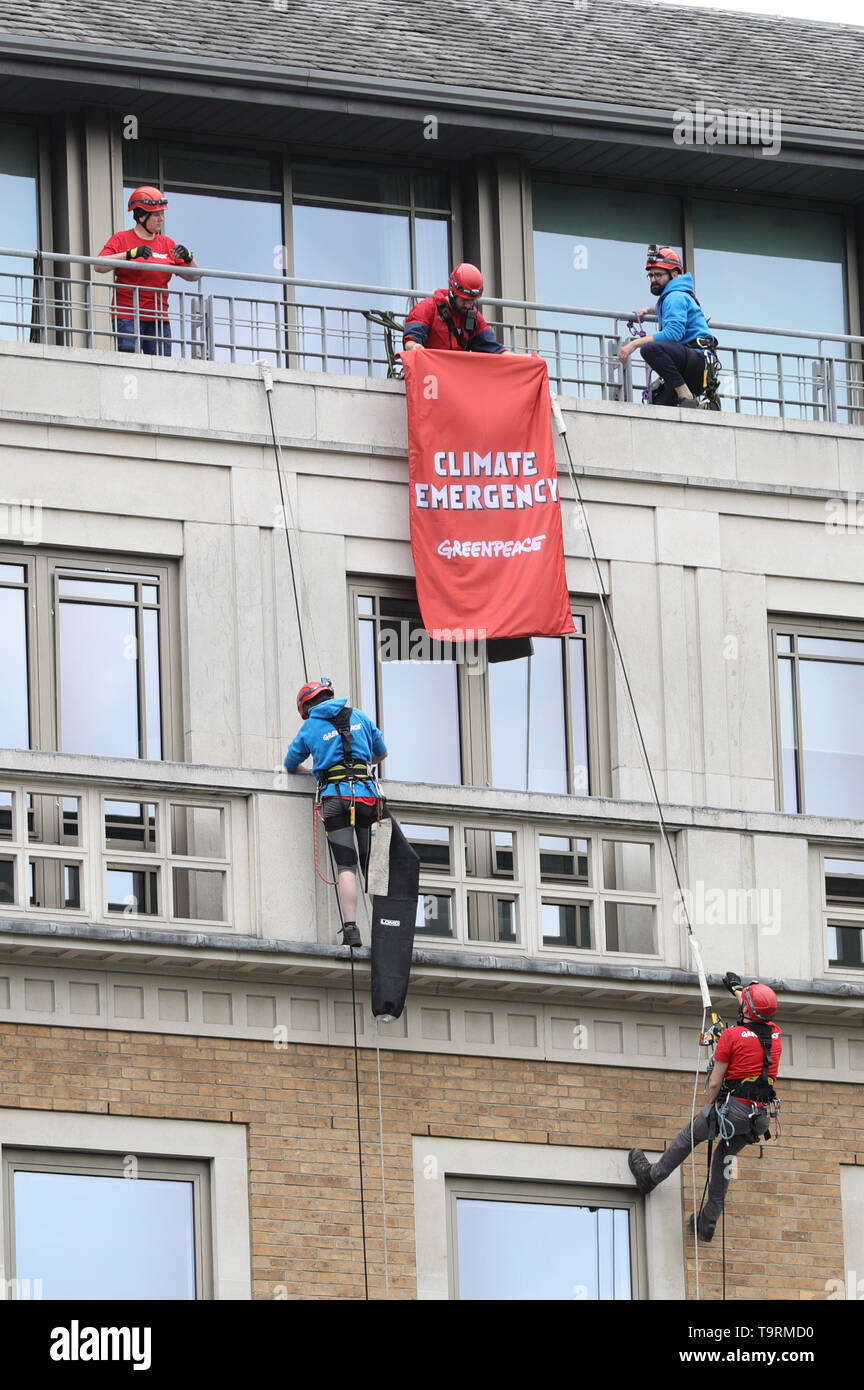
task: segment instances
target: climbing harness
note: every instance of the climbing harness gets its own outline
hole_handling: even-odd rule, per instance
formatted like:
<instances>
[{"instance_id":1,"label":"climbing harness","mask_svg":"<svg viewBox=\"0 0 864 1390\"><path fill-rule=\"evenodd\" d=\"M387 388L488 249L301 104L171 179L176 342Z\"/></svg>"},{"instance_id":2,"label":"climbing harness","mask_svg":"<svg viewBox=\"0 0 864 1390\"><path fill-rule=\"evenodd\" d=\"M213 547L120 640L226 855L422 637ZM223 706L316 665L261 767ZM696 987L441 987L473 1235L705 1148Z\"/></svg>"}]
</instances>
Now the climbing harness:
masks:
<instances>
[{"instance_id":1,"label":"climbing harness","mask_svg":"<svg viewBox=\"0 0 864 1390\"><path fill-rule=\"evenodd\" d=\"M719 412L722 408L720 397L722 366L716 353L717 339L710 335L702 335L683 345L692 353L701 356L700 372L701 378L695 396L700 408ZM663 388L664 382L659 379L652 383L652 373L649 369L646 385L641 394L642 404L653 404L655 397ZM631 339L648 337L640 312L636 311L631 319L627 320L627 327Z\"/></svg>"}]
</instances>

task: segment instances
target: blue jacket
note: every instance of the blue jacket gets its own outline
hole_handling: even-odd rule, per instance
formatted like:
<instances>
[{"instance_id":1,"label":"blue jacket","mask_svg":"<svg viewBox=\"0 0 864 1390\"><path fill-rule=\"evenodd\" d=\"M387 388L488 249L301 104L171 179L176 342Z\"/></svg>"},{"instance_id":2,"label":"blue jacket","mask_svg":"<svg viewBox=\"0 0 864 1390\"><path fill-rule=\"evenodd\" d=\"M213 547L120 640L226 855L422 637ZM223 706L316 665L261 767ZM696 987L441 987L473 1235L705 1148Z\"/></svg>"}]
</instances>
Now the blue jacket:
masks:
<instances>
[{"instance_id":1,"label":"blue jacket","mask_svg":"<svg viewBox=\"0 0 864 1390\"><path fill-rule=\"evenodd\" d=\"M333 698L314 706L292 742L284 760L287 772L295 772L303 761L311 755L313 759L313 775L319 777L336 764L344 761L342 739L330 720L347 704L345 698ZM374 723L362 710L352 709L350 732L352 751L357 762L368 763L386 756L387 750L380 732ZM331 785L322 790L323 797L337 795L348 797L352 795L351 785L346 782ZM354 795L373 797L377 795L374 783L366 780L357 780L354 785Z\"/></svg>"},{"instance_id":2,"label":"blue jacket","mask_svg":"<svg viewBox=\"0 0 864 1390\"><path fill-rule=\"evenodd\" d=\"M653 334L654 341L687 343L702 335L713 336L704 314L694 297L692 276L689 272L672 279L658 298L657 307L659 330Z\"/></svg>"}]
</instances>

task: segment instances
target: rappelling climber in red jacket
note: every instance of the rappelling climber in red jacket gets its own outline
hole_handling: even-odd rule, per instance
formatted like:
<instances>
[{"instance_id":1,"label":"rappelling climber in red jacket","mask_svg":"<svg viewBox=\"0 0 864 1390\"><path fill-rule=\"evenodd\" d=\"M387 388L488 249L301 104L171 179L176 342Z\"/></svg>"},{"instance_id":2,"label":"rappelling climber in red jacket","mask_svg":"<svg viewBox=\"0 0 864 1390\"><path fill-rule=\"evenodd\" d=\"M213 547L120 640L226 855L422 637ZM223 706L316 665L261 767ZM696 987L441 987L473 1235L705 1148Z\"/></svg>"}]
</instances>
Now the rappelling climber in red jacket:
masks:
<instances>
[{"instance_id":1,"label":"rappelling climber in red jacket","mask_svg":"<svg viewBox=\"0 0 864 1390\"><path fill-rule=\"evenodd\" d=\"M406 317L402 350L412 350L422 347L434 350L448 350L478 352L512 356L497 339L477 307L483 292L483 278L479 268L469 263L459 263L449 275L449 289L438 289L429 297L418 302Z\"/></svg>"}]
</instances>

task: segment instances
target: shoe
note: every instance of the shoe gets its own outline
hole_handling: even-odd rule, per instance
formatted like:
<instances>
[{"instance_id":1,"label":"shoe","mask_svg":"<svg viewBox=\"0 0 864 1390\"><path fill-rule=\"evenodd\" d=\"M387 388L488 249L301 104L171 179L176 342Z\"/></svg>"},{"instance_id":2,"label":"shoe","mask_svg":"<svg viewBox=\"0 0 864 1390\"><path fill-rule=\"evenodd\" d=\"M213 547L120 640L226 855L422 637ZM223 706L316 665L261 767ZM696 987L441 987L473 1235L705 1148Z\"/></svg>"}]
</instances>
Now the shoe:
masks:
<instances>
[{"instance_id":1,"label":"shoe","mask_svg":"<svg viewBox=\"0 0 864 1390\"><path fill-rule=\"evenodd\" d=\"M628 1165L633 1175L638 1189L645 1196L655 1189L658 1184L651 1176L651 1164L641 1148L632 1148L628 1155Z\"/></svg>"},{"instance_id":2,"label":"shoe","mask_svg":"<svg viewBox=\"0 0 864 1390\"><path fill-rule=\"evenodd\" d=\"M358 929L355 923L344 923L341 930L342 940L341 944L354 948L362 946L362 939Z\"/></svg>"},{"instance_id":3,"label":"shoe","mask_svg":"<svg viewBox=\"0 0 864 1390\"><path fill-rule=\"evenodd\" d=\"M713 1221L705 1216L704 1213L700 1213L698 1219L698 1223L694 1222L694 1214L690 1213L689 1226L691 1232L696 1224L696 1231L698 1239L701 1243L709 1243L713 1240L716 1228L716 1220Z\"/></svg>"}]
</instances>

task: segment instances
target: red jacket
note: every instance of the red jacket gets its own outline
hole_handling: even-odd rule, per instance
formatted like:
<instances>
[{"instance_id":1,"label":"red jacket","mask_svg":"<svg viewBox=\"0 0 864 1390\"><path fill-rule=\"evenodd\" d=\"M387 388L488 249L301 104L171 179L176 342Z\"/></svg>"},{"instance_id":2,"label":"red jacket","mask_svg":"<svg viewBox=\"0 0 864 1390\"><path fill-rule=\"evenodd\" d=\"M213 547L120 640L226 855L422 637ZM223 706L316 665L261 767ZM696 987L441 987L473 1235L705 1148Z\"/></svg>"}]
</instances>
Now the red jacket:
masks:
<instances>
[{"instance_id":1,"label":"red jacket","mask_svg":"<svg viewBox=\"0 0 864 1390\"><path fill-rule=\"evenodd\" d=\"M721 1035L716 1047L714 1056L716 1061L728 1061L728 1066L725 1080L732 1081L748 1076L761 1076L765 1054L763 1046L756 1034L745 1024L726 1028ZM771 1063L769 1069L769 1078L776 1079L782 1051L781 1029L773 1024L772 1032Z\"/></svg>"},{"instance_id":2,"label":"red jacket","mask_svg":"<svg viewBox=\"0 0 864 1390\"><path fill-rule=\"evenodd\" d=\"M432 297L419 301L409 313L406 322L403 343L412 340L429 349L500 353L505 351L480 312L469 309L469 316L476 313L476 320L473 333L467 335L464 325L466 320L457 320L451 315L448 304L448 291L438 288ZM450 323L442 315L442 310L450 317Z\"/></svg>"}]
</instances>

